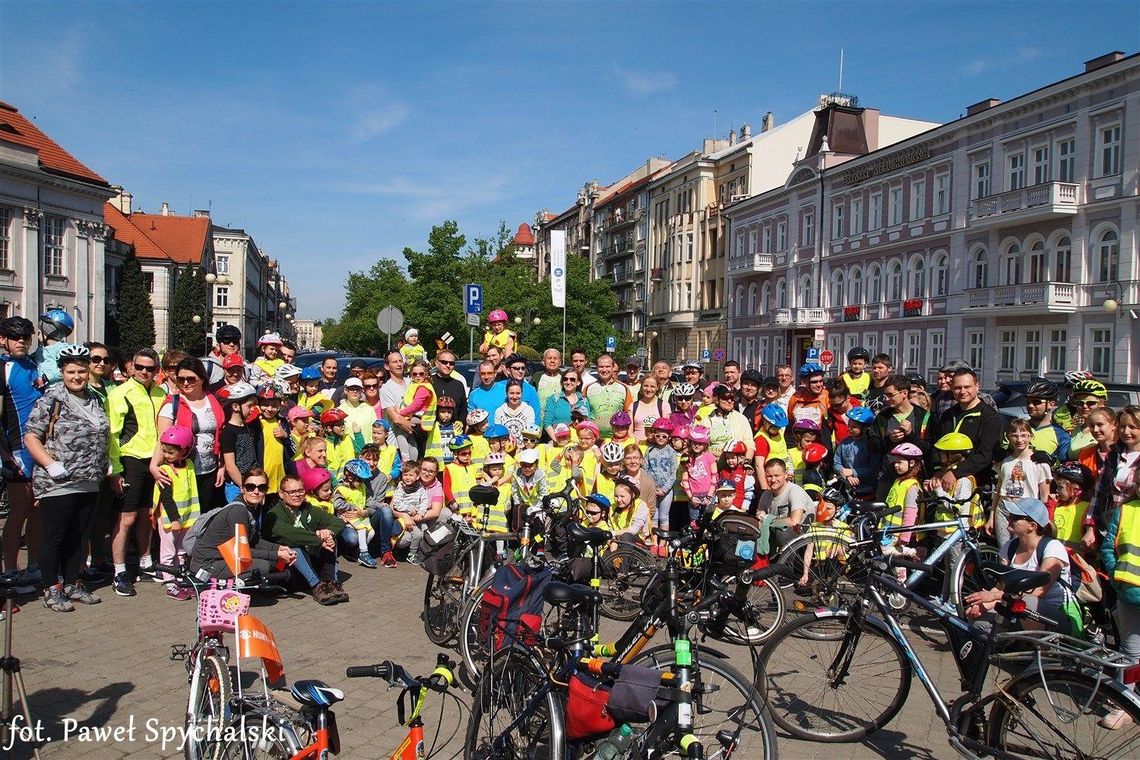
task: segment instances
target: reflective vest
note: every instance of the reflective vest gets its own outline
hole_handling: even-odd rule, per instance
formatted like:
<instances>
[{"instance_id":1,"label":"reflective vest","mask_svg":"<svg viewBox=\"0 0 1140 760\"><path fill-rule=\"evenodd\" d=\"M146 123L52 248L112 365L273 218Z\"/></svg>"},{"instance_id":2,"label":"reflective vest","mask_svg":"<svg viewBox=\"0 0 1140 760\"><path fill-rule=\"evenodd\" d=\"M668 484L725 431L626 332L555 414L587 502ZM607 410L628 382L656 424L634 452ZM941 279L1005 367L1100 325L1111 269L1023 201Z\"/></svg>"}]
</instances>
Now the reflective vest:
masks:
<instances>
[{"instance_id":1,"label":"reflective vest","mask_svg":"<svg viewBox=\"0 0 1140 760\"><path fill-rule=\"evenodd\" d=\"M803 479L803 453L801 449L797 447L792 447L788 449L787 458L790 463L790 470L794 476L794 480L798 485L802 485Z\"/></svg>"},{"instance_id":2,"label":"reflective vest","mask_svg":"<svg viewBox=\"0 0 1140 760\"><path fill-rule=\"evenodd\" d=\"M280 358L274 359L269 359L263 356L255 360L254 364L266 374L270 378L274 377L276 370L285 364L284 360Z\"/></svg>"},{"instance_id":3,"label":"reflective vest","mask_svg":"<svg viewBox=\"0 0 1140 760\"><path fill-rule=\"evenodd\" d=\"M509 509L510 493L511 489L509 485L504 486L498 486L499 499L495 505L477 508L475 525L485 532L492 533L509 533L507 514Z\"/></svg>"},{"instance_id":4,"label":"reflective vest","mask_svg":"<svg viewBox=\"0 0 1140 760\"><path fill-rule=\"evenodd\" d=\"M837 519L833 519L827 523L813 523L808 529L808 535L812 537L813 549L812 562L822 562L829 559L846 559L846 556L838 556L847 548L840 538L842 534L850 535L850 529L847 524Z\"/></svg>"},{"instance_id":5,"label":"reflective vest","mask_svg":"<svg viewBox=\"0 0 1140 760\"><path fill-rule=\"evenodd\" d=\"M159 469L167 474L172 479L171 494L179 515L179 522L183 530L192 526L200 516L200 509L195 470L188 461L186 466L176 468L168 464L161 465ZM165 530L169 531L170 527L169 518L159 502L160 488L156 485L154 493L154 500L157 506L160 523Z\"/></svg>"},{"instance_id":6,"label":"reflective vest","mask_svg":"<svg viewBox=\"0 0 1140 760\"><path fill-rule=\"evenodd\" d=\"M594 489L595 482L599 476L599 464L597 455L593 452L596 451L592 448L583 452L579 465L581 472L580 494L585 495L589 495L595 492Z\"/></svg>"},{"instance_id":7,"label":"reflective vest","mask_svg":"<svg viewBox=\"0 0 1140 760\"><path fill-rule=\"evenodd\" d=\"M443 424L435 425L429 432L427 440L425 456L434 457L442 464L447 464L452 460L453 456L449 446L450 441L456 436L462 433L463 427L460 422L456 421L450 424Z\"/></svg>"},{"instance_id":8,"label":"reflective vest","mask_svg":"<svg viewBox=\"0 0 1140 760\"><path fill-rule=\"evenodd\" d=\"M1112 574L1113 580L1119 583L1131 586L1140 586L1140 500L1134 499L1121 505L1115 548L1117 562Z\"/></svg>"},{"instance_id":9,"label":"reflective vest","mask_svg":"<svg viewBox=\"0 0 1140 760\"><path fill-rule=\"evenodd\" d=\"M781 433L775 438L769 437L762 428L754 435L754 440L763 440L768 444L769 452L766 457L766 461L770 459L780 459L784 461L787 466L788 470L794 473L795 467L788 447Z\"/></svg>"},{"instance_id":10,"label":"reflective vest","mask_svg":"<svg viewBox=\"0 0 1140 760\"><path fill-rule=\"evenodd\" d=\"M609 523L614 533L618 533L627 531L633 522L633 518L637 511L643 507L643 503L641 499L635 499L629 508L624 510L616 508L616 502L609 518ZM647 523L642 532L638 537L643 538L647 537L649 527Z\"/></svg>"},{"instance_id":11,"label":"reflective vest","mask_svg":"<svg viewBox=\"0 0 1140 760\"><path fill-rule=\"evenodd\" d=\"M539 465L545 474L551 493L555 493L564 489L571 476L571 468L561 459L567 446L558 446L552 443L539 444Z\"/></svg>"},{"instance_id":12,"label":"reflective vest","mask_svg":"<svg viewBox=\"0 0 1140 760\"><path fill-rule=\"evenodd\" d=\"M470 498L470 489L476 482L480 469L474 463L466 467L456 462L446 464L445 469L452 496L455 501L457 510L462 517L476 517L476 512Z\"/></svg>"},{"instance_id":13,"label":"reflective vest","mask_svg":"<svg viewBox=\"0 0 1140 760\"><path fill-rule=\"evenodd\" d=\"M351 435L344 435L337 441L331 436L326 436L327 450L327 467L334 476L339 477L344 464L357 456Z\"/></svg>"},{"instance_id":14,"label":"reflective vest","mask_svg":"<svg viewBox=\"0 0 1140 760\"><path fill-rule=\"evenodd\" d=\"M615 496L614 496L616 481L603 473L599 472L594 482L592 494L604 495L613 505ZM616 520L616 510L614 516Z\"/></svg>"},{"instance_id":15,"label":"reflective vest","mask_svg":"<svg viewBox=\"0 0 1140 760\"><path fill-rule=\"evenodd\" d=\"M494 333L488 330L484 334L484 342L490 346L494 346L504 350L513 349L517 344L516 334L509 330L505 329L498 333Z\"/></svg>"},{"instance_id":16,"label":"reflective vest","mask_svg":"<svg viewBox=\"0 0 1140 760\"><path fill-rule=\"evenodd\" d=\"M1073 504L1067 505L1059 504L1055 507L1052 520L1056 531L1056 537L1067 544L1075 547L1079 546L1085 529L1083 524L1086 512L1089 506L1089 501L1079 501Z\"/></svg>"},{"instance_id":17,"label":"reflective vest","mask_svg":"<svg viewBox=\"0 0 1140 760\"><path fill-rule=\"evenodd\" d=\"M931 516L931 521L940 521L957 520L961 517L966 517L969 526L979 530L986 522L985 514L977 488L977 482L975 476L968 476L967 480L971 483L971 495L970 500L967 504L957 505L957 511L944 502L939 502L934 506ZM951 535L956 532L957 528L941 528L938 532L943 535Z\"/></svg>"},{"instance_id":18,"label":"reflective vest","mask_svg":"<svg viewBox=\"0 0 1140 760\"><path fill-rule=\"evenodd\" d=\"M840 376L848 390L849 394L862 400L866 400L869 391L871 379L870 374L865 371L858 377L852 376L849 372L845 372Z\"/></svg>"},{"instance_id":19,"label":"reflective vest","mask_svg":"<svg viewBox=\"0 0 1140 760\"><path fill-rule=\"evenodd\" d=\"M489 444L483 435L470 435L472 443L472 464L477 468L481 468L486 456L490 451Z\"/></svg>"},{"instance_id":20,"label":"reflective vest","mask_svg":"<svg viewBox=\"0 0 1140 760\"><path fill-rule=\"evenodd\" d=\"M363 486L356 488L352 488L342 483L335 489L335 493L338 494L356 510L364 510L366 502L367 495ZM365 529L369 527L370 523L368 516L362 516L349 520L349 524L355 529Z\"/></svg>"},{"instance_id":21,"label":"reflective vest","mask_svg":"<svg viewBox=\"0 0 1140 760\"><path fill-rule=\"evenodd\" d=\"M310 495L306 497L306 502L312 507L323 510L330 514L334 514L335 512L334 507L331 501L324 501L317 499L315 495Z\"/></svg>"},{"instance_id":22,"label":"reflective vest","mask_svg":"<svg viewBox=\"0 0 1140 760\"><path fill-rule=\"evenodd\" d=\"M434 388L430 382L413 382L408 384L403 399L403 405L406 407L412 404L416 392L421 388L425 389L431 394L428 403L419 415L421 422L421 428L425 431L431 431L435 426L437 397Z\"/></svg>"},{"instance_id":23,"label":"reflective vest","mask_svg":"<svg viewBox=\"0 0 1140 760\"><path fill-rule=\"evenodd\" d=\"M408 343L400 347L400 352L406 365L409 366L416 361L427 360L427 354L426 350L422 344L412 344Z\"/></svg>"},{"instance_id":24,"label":"reflective vest","mask_svg":"<svg viewBox=\"0 0 1140 760\"><path fill-rule=\"evenodd\" d=\"M906 496L910 489L919 487L919 481L915 478L903 478L895 482L891 487L886 498L886 504L890 507L900 507L900 510L885 517L885 524L887 528L902 527L905 510L905 502Z\"/></svg>"}]
</instances>

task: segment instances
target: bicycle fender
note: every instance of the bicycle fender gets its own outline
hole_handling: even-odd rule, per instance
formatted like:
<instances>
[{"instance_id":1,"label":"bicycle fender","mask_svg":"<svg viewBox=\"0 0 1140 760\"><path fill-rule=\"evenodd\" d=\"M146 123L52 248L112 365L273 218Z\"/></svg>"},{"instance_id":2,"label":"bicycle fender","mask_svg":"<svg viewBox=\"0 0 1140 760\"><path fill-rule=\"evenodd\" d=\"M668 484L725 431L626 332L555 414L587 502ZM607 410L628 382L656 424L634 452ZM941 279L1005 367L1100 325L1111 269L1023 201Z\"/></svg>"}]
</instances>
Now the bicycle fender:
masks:
<instances>
[{"instance_id":1,"label":"bicycle fender","mask_svg":"<svg viewBox=\"0 0 1140 760\"><path fill-rule=\"evenodd\" d=\"M813 613L816 619L828 619L849 618L851 615L850 611L827 608L816 609ZM864 618L866 624L879 630L890 638L894 638L890 628L880 616L870 615L866 615Z\"/></svg>"},{"instance_id":2,"label":"bicycle fender","mask_svg":"<svg viewBox=\"0 0 1140 760\"><path fill-rule=\"evenodd\" d=\"M1004 688L1011 691L1013 686L1029 681L1037 682L1041 680L1043 671L1048 682L1050 672L1079 672L1087 676L1095 678L1101 672L1091 667L1073 667L1059 662L1044 662L1044 668L1040 668L1034 657L1026 668L1011 679ZM1112 690L1115 698L1132 703L1135 708L1140 709L1140 695L1131 689L1123 686L1111 676L1104 676L1104 682L1101 687Z\"/></svg>"},{"instance_id":3,"label":"bicycle fender","mask_svg":"<svg viewBox=\"0 0 1140 760\"><path fill-rule=\"evenodd\" d=\"M660 653L666 653L672 655L674 648L672 644L662 644L643 650L638 656L638 658L649 656ZM720 650L700 644L699 650L702 655L710 655L716 659L728 661L730 657L728 654Z\"/></svg>"}]
</instances>

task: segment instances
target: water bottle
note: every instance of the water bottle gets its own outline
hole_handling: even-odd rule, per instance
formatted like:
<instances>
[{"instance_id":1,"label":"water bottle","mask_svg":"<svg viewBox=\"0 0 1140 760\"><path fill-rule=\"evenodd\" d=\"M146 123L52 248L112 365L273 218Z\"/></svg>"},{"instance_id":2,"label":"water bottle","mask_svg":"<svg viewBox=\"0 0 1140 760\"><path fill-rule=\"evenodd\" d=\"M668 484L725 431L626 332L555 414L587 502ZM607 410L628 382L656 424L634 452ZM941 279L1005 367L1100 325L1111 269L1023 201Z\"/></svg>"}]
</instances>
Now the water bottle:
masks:
<instances>
[{"instance_id":1,"label":"water bottle","mask_svg":"<svg viewBox=\"0 0 1140 760\"><path fill-rule=\"evenodd\" d=\"M735 553L738 558L744 562L751 563L755 557L756 551L754 542L748 541L738 541Z\"/></svg>"},{"instance_id":2,"label":"water bottle","mask_svg":"<svg viewBox=\"0 0 1140 760\"><path fill-rule=\"evenodd\" d=\"M594 760L615 760L621 757L632 742L632 727L624 723L620 728L608 735L606 739L599 743L594 754Z\"/></svg>"}]
</instances>

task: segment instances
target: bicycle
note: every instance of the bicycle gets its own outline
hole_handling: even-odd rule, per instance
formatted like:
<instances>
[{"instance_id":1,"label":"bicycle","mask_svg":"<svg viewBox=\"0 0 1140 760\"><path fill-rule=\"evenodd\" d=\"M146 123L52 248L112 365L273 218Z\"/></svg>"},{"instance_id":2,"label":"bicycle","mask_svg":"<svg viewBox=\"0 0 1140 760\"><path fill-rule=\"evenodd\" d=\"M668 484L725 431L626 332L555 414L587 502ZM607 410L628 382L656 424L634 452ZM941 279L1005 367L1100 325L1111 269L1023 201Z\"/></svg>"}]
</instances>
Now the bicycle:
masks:
<instances>
[{"instance_id":1,"label":"bicycle","mask_svg":"<svg viewBox=\"0 0 1140 760\"><path fill-rule=\"evenodd\" d=\"M767 642L759 657L768 678L766 701L776 724L796 737L821 742L859 741L885 725L898 713L907 698L913 675L919 679L946 727L950 745L964 757L1135 757L1140 750L1140 730L1134 725L1128 736L1106 730L1096 735L1096 721L1118 706L1140 722L1140 699L1113 679L1116 672L1133 665L1128 659L1106 649L1069 637L1043 631L1008 632L1002 629L1025 617L1047 624L1051 622L1027 608L1020 595L1052 581L1050 574L986 565L986 571L1001 581L1004 590L996 624L988 628L967 622L948 606L927 600L895 579L894 568L930 573L933 567L894 556L871 559L859 598L849 609L818 610L792 621ZM949 636L963 694L949 702L941 695L903 631L886 595L900 594L939 620ZM991 667L1005 664L1030 665L991 693L981 696ZM1100 740L1126 739L1130 749L1107 756L1099 753ZM1005 651L1014 643L1030 649L1030 653ZM1082 718L1091 719L1083 734L1075 722Z\"/></svg>"}]
</instances>

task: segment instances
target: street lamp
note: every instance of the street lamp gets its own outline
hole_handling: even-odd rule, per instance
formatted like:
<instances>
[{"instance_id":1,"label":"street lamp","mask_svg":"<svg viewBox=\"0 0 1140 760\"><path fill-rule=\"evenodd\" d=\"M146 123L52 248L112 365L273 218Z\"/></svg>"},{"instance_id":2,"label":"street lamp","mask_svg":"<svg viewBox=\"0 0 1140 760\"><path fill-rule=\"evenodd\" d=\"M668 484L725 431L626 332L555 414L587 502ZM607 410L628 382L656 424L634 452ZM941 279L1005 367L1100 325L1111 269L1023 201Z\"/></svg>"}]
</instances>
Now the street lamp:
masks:
<instances>
[{"instance_id":1,"label":"street lamp","mask_svg":"<svg viewBox=\"0 0 1140 760\"><path fill-rule=\"evenodd\" d=\"M537 317L535 317L532 321L533 325L537 327L541 324L541 318Z\"/></svg>"},{"instance_id":2,"label":"street lamp","mask_svg":"<svg viewBox=\"0 0 1140 760\"><path fill-rule=\"evenodd\" d=\"M513 320L513 321L516 326L520 326L522 323L522 318L518 316L516 316Z\"/></svg>"},{"instance_id":3,"label":"street lamp","mask_svg":"<svg viewBox=\"0 0 1140 760\"><path fill-rule=\"evenodd\" d=\"M204 279L206 283L211 284L217 283L218 277L214 272L210 272L205 275Z\"/></svg>"},{"instance_id":4,"label":"street lamp","mask_svg":"<svg viewBox=\"0 0 1140 760\"><path fill-rule=\"evenodd\" d=\"M202 320L201 316L200 316L196 314L192 316L192 322L195 324L200 324Z\"/></svg>"}]
</instances>

